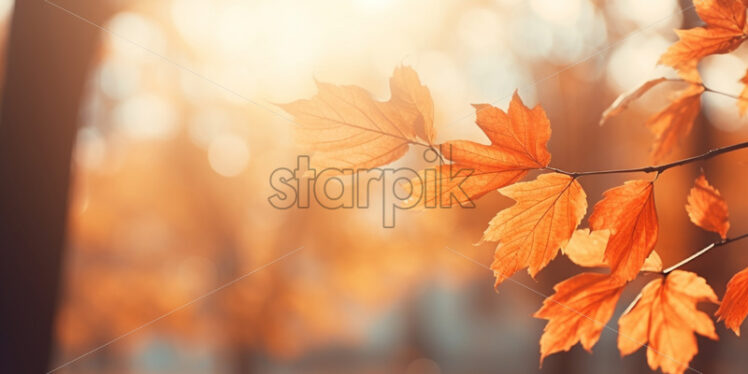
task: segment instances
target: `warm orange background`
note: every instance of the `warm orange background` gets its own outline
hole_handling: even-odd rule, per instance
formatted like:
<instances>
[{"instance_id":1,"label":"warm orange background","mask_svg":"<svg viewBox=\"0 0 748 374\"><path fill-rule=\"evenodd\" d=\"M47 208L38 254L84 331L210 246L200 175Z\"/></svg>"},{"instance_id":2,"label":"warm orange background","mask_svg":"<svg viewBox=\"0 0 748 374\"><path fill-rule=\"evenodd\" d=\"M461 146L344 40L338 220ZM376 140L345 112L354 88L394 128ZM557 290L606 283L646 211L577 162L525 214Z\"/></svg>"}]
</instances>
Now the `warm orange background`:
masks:
<instances>
[{"instance_id":1,"label":"warm orange background","mask_svg":"<svg viewBox=\"0 0 748 374\"><path fill-rule=\"evenodd\" d=\"M601 112L620 93L668 70L655 65L658 57L676 37L671 29L696 23L692 9L681 14L677 1L619 0L606 2L582 0L406 1L138 0L118 3L117 13L103 25L100 52L90 74L75 151L63 301L58 314L56 362L65 362L302 246L299 252L118 341L60 371L68 373L353 373L528 373L538 371L538 340L545 322L531 317L543 298L509 281L495 294L491 272L449 251L447 246L488 266L494 248L489 244L474 247L491 216L511 202L495 192L478 201L477 209L400 213L396 229L381 228L380 210L272 209L268 175L277 167L292 167L301 150L293 143L291 118L272 104L312 96L315 81L360 85L386 100L388 77L399 63L413 66L435 99L437 142L459 138L486 142L474 122L472 103L490 103L505 108L515 88L528 105L542 104L552 122L552 166L577 171L647 165L651 137L643 122L663 105L674 86L661 86L603 128L597 125ZM735 153L667 172L655 186L662 234L656 248L667 267L716 238L690 225L684 207L688 190L701 166L730 205L733 234L748 231L747 153ZM738 118L734 100L706 93L693 133L669 161L746 139L746 119ZM644 351L620 360L613 333L605 330L592 356L578 348L546 358L542 373L620 373L646 370ZM690 366L704 372L740 372L748 363L745 344L719 324L720 342L699 339L700 352ZM719 296L731 275L748 264L742 242L712 252L686 268L705 276ZM704 80L710 87L737 94L748 54L745 46L731 55L709 57L701 64ZM512 279L548 295L553 284L580 270L561 257L534 280L522 272ZM582 179L591 207L605 190L639 175L614 175ZM617 311L623 311L643 283L641 279L625 291ZM395 165L419 167L416 150ZM9 1L0 1L5 17L13 10Z\"/></svg>"}]
</instances>

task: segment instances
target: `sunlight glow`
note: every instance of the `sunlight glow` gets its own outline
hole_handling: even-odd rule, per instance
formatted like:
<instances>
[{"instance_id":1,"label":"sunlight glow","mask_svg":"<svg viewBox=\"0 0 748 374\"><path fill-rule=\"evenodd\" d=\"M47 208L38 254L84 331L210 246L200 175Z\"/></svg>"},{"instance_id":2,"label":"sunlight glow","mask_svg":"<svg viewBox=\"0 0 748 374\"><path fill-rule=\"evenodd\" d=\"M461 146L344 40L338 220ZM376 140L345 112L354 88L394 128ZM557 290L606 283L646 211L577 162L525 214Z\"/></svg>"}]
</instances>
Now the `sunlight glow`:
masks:
<instances>
[{"instance_id":1,"label":"sunlight glow","mask_svg":"<svg viewBox=\"0 0 748 374\"><path fill-rule=\"evenodd\" d=\"M744 86L736 77L744 76L747 68L746 63L735 55L716 55L705 58L701 64L702 79L708 87L722 92L739 95ZM721 130L730 132L739 130L745 127L748 122L747 118L740 118L735 99L722 95L707 92L702 97L702 107L711 124Z\"/></svg>"},{"instance_id":2,"label":"sunlight glow","mask_svg":"<svg viewBox=\"0 0 748 374\"><path fill-rule=\"evenodd\" d=\"M233 177L238 175L243 172L247 165L249 160L249 150L245 141L237 136L230 134L222 134L211 141L208 151L208 158L212 169L217 173L226 177Z\"/></svg>"},{"instance_id":3,"label":"sunlight glow","mask_svg":"<svg viewBox=\"0 0 748 374\"><path fill-rule=\"evenodd\" d=\"M144 93L127 99L116 105L112 113L113 121L116 128L125 134L134 138L146 139L167 138L173 135L176 129L176 114L171 102L163 97L150 93Z\"/></svg>"}]
</instances>

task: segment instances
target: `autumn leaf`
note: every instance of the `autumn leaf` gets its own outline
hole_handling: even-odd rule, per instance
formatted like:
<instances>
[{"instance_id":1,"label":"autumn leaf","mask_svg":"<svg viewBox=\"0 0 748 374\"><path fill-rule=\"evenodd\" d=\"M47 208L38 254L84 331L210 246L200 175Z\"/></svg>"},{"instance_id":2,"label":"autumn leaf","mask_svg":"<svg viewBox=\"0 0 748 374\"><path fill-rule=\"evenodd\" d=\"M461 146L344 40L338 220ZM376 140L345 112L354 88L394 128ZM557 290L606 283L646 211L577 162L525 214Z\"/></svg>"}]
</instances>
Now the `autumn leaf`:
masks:
<instances>
[{"instance_id":1,"label":"autumn leaf","mask_svg":"<svg viewBox=\"0 0 748 374\"><path fill-rule=\"evenodd\" d=\"M415 130L416 135L430 145L434 143L435 134L434 123L434 107L430 92L426 86L421 85L420 81L416 72L411 67L400 67L395 69L390 81L392 96L390 103L401 111L408 113L417 113L416 117Z\"/></svg>"},{"instance_id":2,"label":"autumn leaf","mask_svg":"<svg viewBox=\"0 0 748 374\"><path fill-rule=\"evenodd\" d=\"M718 190L709 184L705 176L702 174L696 179L687 199L686 212L687 210L691 222L705 230L715 232L725 239L730 226L728 219L728 208L726 203L722 198Z\"/></svg>"},{"instance_id":3,"label":"autumn leaf","mask_svg":"<svg viewBox=\"0 0 748 374\"><path fill-rule=\"evenodd\" d=\"M407 152L409 145L418 141L419 137L428 142L433 141L433 104L427 88L421 85L415 72L410 67L401 67L396 69L390 82L392 97L388 102L375 101L369 92L357 86L338 86L317 81L318 93L313 98L280 105L284 110L293 115L297 124L296 135L299 142L315 152L313 160L316 167L323 167L357 169L378 167L394 161L401 157Z\"/></svg>"},{"instance_id":4,"label":"autumn leaf","mask_svg":"<svg viewBox=\"0 0 748 374\"><path fill-rule=\"evenodd\" d=\"M714 324L709 316L695 307L698 302L718 303L717 296L705 280L694 273L676 270L666 276L664 280L660 278L652 281L645 286L641 293L641 297L633 308L619 319L619 329L618 346L622 356L633 353L643 345L647 344L647 361L652 370L659 368L665 373L676 374L682 373L688 368L688 364L698 351L695 333L717 340Z\"/></svg>"},{"instance_id":5,"label":"autumn leaf","mask_svg":"<svg viewBox=\"0 0 748 374\"><path fill-rule=\"evenodd\" d=\"M675 30L680 40L674 44L661 56L659 63L675 68L684 79L689 79L697 78L696 67L698 62L707 55L726 53L733 51L746 39L746 6L742 1L730 0L694 0L694 6L699 17L706 23L706 27L698 27L686 30Z\"/></svg>"},{"instance_id":6,"label":"autumn leaf","mask_svg":"<svg viewBox=\"0 0 748 374\"><path fill-rule=\"evenodd\" d=\"M718 321L724 320L725 326L733 330L736 335L740 336L740 326L748 314L748 267L733 276L728 283L722 303L716 313L718 317Z\"/></svg>"},{"instance_id":7,"label":"autumn leaf","mask_svg":"<svg viewBox=\"0 0 748 374\"><path fill-rule=\"evenodd\" d=\"M690 133L694 121L699 112L701 95L704 91L704 85L691 83L687 88L676 92L669 105L664 109L650 118L646 124L655 137L652 152L652 158L654 162L658 162L675 148L680 140ZM615 101L603 114L600 121L600 125L612 117L618 115L633 102L655 86L669 80L665 77L649 80L634 90L620 95Z\"/></svg>"},{"instance_id":8,"label":"autumn leaf","mask_svg":"<svg viewBox=\"0 0 748 374\"><path fill-rule=\"evenodd\" d=\"M617 302L625 285L623 281L605 274L591 273L582 273L559 283L554 286L555 294L545 299L541 308L532 316L548 320L540 340L541 364L544 358L551 354L562 351L567 351L579 341L588 352L596 344L604 327L613 314Z\"/></svg>"},{"instance_id":9,"label":"autumn leaf","mask_svg":"<svg viewBox=\"0 0 748 374\"><path fill-rule=\"evenodd\" d=\"M560 247L565 246L587 210L586 194L579 183L572 177L556 173L542 174L534 181L518 183L501 189L500 193L515 200L515 205L501 211L489 222L489 226L484 233L482 241L499 241L491 267L496 277L496 286L519 270L526 267L533 277L555 257Z\"/></svg>"},{"instance_id":10,"label":"autumn leaf","mask_svg":"<svg viewBox=\"0 0 748 374\"><path fill-rule=\"evenodd\" d=\"M606 230L592 231L588 229L580 229L575 231L567 245L560 250L573 262L578 265L584 267L609 267L608 263L604 260L604 254L610 235L610 231ZM646 259L640 271L645 271L658 272L662 270L662 261L657 252L653 250L651 254Z\"/></svg>"},{"instance_id":11,"label":"autumn leaf","mask_svg":"<svg viewBox=\"0 0 748 374\"><path fill-rule=\"evenodd\" d=\"M690 85L689 87L677 93L677 95L665 109L651 117L647 122L646 125L655 136L651 157L654 162L658 162L675 148L678 144L680 140L690 133L691 129L700 109L700 99L705 87L699 85Z\"/></svg>"},{"instance_id":12,"label":"autumn leaf","mask_svg":"<svg viewBox=\"0 0 748 374\"><path fill-rule=\"evenodd\" d=\"M616 116L625 110L635 100L639 98L651 89L659 84L668 80L667 78L662 77L647 81L634 90L621 94L603 113L599 123L602 126L609 118Z\"/></svg>"},{"instance_id":13,"label":"autumn leaf","mask_svg":"<svg viewBox=\"0 0 748 374\"><path fill-rule=\"evenodd\" d=\"M748 70L745 76L739 80L744 85L742 90L737 101L738 106L740 115L743 116L748 110Z\"/></svg>"},{"instance_id":14,"label":"autumn leaf","mask_svg":"<svg viewBox=\"0 0 748 374\"><path fill-rule=\"evenodd\" d=\"M428 180L422 173L422 178L413 179L413 199L420 199L420 204L435 206L437 201L443 206L451 206L454 199L461 204L478 198L489 192L517 182L526 175L529 170L544 168L550 163L551 156L546 146L551 134L550 123L544 111L540 106L530 109L524 105L519 95L515 92L507 112L487 104L475 104L478 125L490 140L491 144L487 145L465 140L450 141L438 146L442 156L453 163L440 166L436 172L436 183L422 183ZM454 194L457 188L465 193Z\"/></svg>"},{"instance_id":15,"label":"autumn leaf","mask_svg":"<svg viewBox=\"0 0 748 374\"><path fill-rule=\"evenodd\" d=\"M595 205L593 212L589 219L590 226L593 231L602 230L610 230L611 234L605 250L605 261L611 265L612 273L626 280L631 280L636 277L643 265L645 260L653 250L658 234L658 223L654 199L654 187L652 182L640 180L627 181L624 185L610 189L604 193L604 198Z\"/></svg>"}]
</instances>

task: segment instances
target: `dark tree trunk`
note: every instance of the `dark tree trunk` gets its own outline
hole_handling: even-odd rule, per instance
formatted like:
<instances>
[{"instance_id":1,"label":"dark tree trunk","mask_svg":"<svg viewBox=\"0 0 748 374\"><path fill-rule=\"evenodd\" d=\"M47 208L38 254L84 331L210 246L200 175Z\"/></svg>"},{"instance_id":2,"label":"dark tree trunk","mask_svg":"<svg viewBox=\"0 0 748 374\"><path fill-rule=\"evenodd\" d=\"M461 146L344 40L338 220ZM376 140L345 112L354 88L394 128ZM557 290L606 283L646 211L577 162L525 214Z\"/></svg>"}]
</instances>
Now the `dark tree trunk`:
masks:
<instances>
[{"instance_id":1,"label":"dark tree trunk","mask_svg":"<svg viewBox=\"0 0 748 374\"><path fill-rule=\"evenodd\" d=\"M0 183L2 191L0 198L0 241L2 247L0 261L0 373L45 373L50 367L54 318L60 285L61 263L64 245L71 153L75 136L78 114L89 64L96 49L99 30L55 6L40 0L16 1L7 45L6 70L0 115ZM57 0L57 4L95 22L100 22L105 14L99 0L74 1Z\"/></svg>"}]
</instances>

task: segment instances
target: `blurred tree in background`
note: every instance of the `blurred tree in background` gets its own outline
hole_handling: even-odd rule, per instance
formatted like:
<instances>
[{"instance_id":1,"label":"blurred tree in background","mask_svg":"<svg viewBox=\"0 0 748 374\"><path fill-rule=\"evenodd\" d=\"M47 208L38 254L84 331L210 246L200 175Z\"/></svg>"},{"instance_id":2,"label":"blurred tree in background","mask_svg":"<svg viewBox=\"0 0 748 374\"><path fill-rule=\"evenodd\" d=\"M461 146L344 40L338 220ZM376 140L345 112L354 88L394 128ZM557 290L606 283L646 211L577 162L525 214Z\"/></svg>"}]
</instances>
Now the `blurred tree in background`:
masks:
<instances>
[{"instance_id":1,"label":"blurred tree in background","mask_svg":"<svg viewBox=\"0 0 748 374\"><path fill-rule=\"evenodd\" d=\"M494 248L490 244L474 247L491 216L512 202L496 193L488 194L475 209L402 213L394 230L381 228L381 210L272 209L268 176L276 167L294 168L298 150L291 136L291 122L271 104L313 95L314 80L359 85L386 100L390 72L401 63L413 66L434 95L438 141L460 137L484 142L469 103L491 103L504 109L516 88L528 105L542 104L553 123L553 165L570 171L646 165L650 135L643 122L666 103L666 88L657 88L603 128L597 125L601 113L619 93L661 73L655 61L676 37L672 30L699 22L687 2L634 0L432 1L275 1L193 0L100 2L60 0L54 3L17 1L10 20L0 133L3 250L0 272L3 282L0 372L43 372L68 362L302 246L300 251L62 368L59 372L162 373L213 372L401 372L405 373L490 372L524 373L537 371L538 341L544 321L527 318L542 304L542 296L508 284L498 298L491 288L491 272L445 249L445 245L489 266ZM677 235L663 235L659 242L667 266L709 239L691 226L681 207L699 165L680 168L657 183L661 228ZM707 95L692 134L672 158L694 155L746 135L746 120L736 117L733 100ZM592 357L580 349L546 358L542 372L634 372L647 367L643 352L619 362L614 335L604 332ZM744 155L732 154L709 162L710 178L730 203L733 223L746 220ZM706 372L738 370L748 359L736 354L744 343L725 333L719 342L704 341L692 366ZM743 76L747 51L743 47L730 56L711 56L701 64L704 81L725 92L739 92L740 84L724 77ZM740 251L728 251L695 264L692 270L709 275L716 292L747 259ZM533 280L521 273L515 279L548 295L555 282L579 271L569 261L559 260ZM597 196L630 176L619 175L584 182L588 196ZM395 165L419 168L420 157L412 156ZM634 295L624 292L618 313Z\"/></svg>"}]
</instances>

